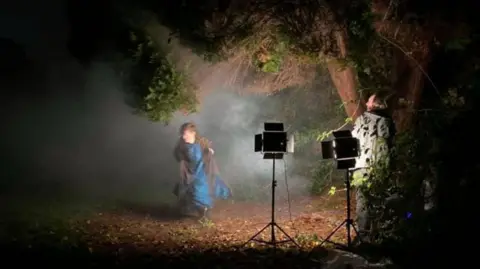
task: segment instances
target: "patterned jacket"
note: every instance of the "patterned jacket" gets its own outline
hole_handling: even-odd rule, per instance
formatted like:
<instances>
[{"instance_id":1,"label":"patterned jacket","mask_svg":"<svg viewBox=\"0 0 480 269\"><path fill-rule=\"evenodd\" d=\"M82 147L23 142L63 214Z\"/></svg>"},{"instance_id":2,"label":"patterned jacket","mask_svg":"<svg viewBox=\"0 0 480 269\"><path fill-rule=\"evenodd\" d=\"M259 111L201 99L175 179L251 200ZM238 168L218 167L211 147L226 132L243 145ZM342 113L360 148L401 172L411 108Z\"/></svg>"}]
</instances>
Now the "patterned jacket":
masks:
<instances>
[{"instance_id":1,"label":"patterned jacket","mask_svg":"<svg viewBox=\"0 0 480 269\"><path fill-rule=\"evenodd\" d=\"M380 160L388 160L390 150L392 147L395 130L393 122L391 118L387 114L382 111L367 111L358 118L356 119L352 133L353 136L359 140L360 148L360 154L356 161L355 169L372 167Z\"/></svg>"}]
</instances>

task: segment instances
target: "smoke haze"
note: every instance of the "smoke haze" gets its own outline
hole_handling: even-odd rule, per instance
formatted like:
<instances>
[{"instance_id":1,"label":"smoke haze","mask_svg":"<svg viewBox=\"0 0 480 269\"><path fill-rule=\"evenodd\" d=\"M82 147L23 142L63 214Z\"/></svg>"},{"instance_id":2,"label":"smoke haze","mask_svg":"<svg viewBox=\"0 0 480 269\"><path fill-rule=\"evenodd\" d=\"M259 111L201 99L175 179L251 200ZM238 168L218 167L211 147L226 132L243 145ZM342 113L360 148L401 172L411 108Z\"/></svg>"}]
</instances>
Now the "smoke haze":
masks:
<instances>
[{"instance_id":1,"label":"smoke haze","mask_svg":"<svg viewBox=\"0 0 480 269\"><path fill-rule=\"evenodd\" d=\"M31 68L17 76L17 80L3 83L2 97L3 103L1 141L3 169L0 176L5 190L17 190L17 194L44 193L50 195L67 187L82 195L87 194L94 197L100 197L154 200L162 196L174 198L170 191L178 178L178 166L173 158L172 151L178 136L178 126L187 121L194 121L198 126L201 134L212 141L222 175L236 190L249 185L243 192L248 193L261 184L268 186L272 171L271 161L262 160L262 156L253 151L254 134L261 131L263 122L258 120L268 106L264 97L242 97L235 94L229 89L214 89L203 98L199 113L187 116L177 115L168 126L150 122L134 114L125 102L122 85L109 64L98 62L85 69L70 56L66 48L66 35L59 34L59 39L52 43L55 53L49 55L48 40L43 40L39 46L26 45L27 53L33 62ZM65 16L50 16L49 26L66 24ZM276 170L279 175L284 174L281 162ZM213 85L215 76L207 82ZM59 33L66 31L60 26Z\"/></svg>"},{"instance_id":2,"label":"smoke haze","mask_svg":"<svg viewBox=\"0 0 480 269\"><path fill-rule=\"evenodd\" d=\"M59 65L51 71L66 74L58 77L51 76L47 82L47 87L51 89L48 97L31 100L18 99L4 112L7 128L3 128L2 147L10 162L16 162L25 176L32 177L24 180L36 186L40 186L44 183L52 183L69 186L79 191L85 191L92 194L111 195L131 195L138 189L140 193L149 190L160 195L166 195L165 189L171 190L173 184L178 178L178 168L173 158L172 151L178 136L178 128L183 122L190 121L197 123L201 134L212 140L222 174L231 185L249 183L253 180L269 178L271 174L271 161L262 160L261 155L253 151L253 138L255 133L261 131L261 124L256 120L262 111L254 98L240 97L230 92L221 91L210 93L200 108L200 112L189 116L177 115L168 126L158 123L153 123L133 114L131 110L125 103L120 83L107 64L96 63L86 72L73 63L67 66ZM17 179L4 177L4 181ZM71 89L64 92L60 89Z\"/></svg>"}]
</instances>

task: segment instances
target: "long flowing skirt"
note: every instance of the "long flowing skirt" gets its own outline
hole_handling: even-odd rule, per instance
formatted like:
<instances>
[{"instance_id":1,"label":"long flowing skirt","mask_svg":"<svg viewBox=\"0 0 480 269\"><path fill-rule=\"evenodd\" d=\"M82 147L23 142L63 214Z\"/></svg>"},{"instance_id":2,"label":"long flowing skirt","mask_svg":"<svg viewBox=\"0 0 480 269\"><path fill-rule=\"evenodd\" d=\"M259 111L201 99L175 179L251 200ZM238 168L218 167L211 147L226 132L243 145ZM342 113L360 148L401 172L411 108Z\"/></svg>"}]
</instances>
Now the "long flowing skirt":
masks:
<instances>
[{"instance_id":1,"label":"long flowing skirt","mask_svg":"<svg viewBox=\"0 0 480 269\"><path fill-rule=\"evenodd\" d=\"M183 207L192 205L196 207L207 208L212 208L215 199L228 199L232 196L232 192L225 182L218 176L216 178L214 191L216 192L212 195L210 193L210 188L206 179L195 180L195 181L188 185L186 184L176 184L173 193L178 197L180 205Z\"/></svg>"}]
</instances>

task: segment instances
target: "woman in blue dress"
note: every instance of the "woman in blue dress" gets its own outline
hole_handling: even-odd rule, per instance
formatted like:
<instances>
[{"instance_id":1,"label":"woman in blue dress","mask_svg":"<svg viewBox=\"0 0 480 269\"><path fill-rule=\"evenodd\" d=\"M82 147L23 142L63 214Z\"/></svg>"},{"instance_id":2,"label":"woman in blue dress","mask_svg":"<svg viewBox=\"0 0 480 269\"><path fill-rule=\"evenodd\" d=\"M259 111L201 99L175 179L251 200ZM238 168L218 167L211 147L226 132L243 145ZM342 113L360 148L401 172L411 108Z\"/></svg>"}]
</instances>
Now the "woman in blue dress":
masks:
<instances>
[{"instance_id":1,"label":"woman in blue dress","mask_svg":"<svg viewBox=\"0 0 480 269\"><path fill-rule=\"evenodd\" d=\"M232 194L230 189L220 177L219 172L213 157L214 152L211 148L210 142L206 139L199 136L196 127L194 123L184 123L180 130L181 137L178 142L174 152L175 157L180 164L180 181L176 186L174 192L179 199L180 205L185 213L191 209L199 213L200 217L210 217L210 212L213 207L215 199L228 199Z\"/></svg>"}]
</instances>

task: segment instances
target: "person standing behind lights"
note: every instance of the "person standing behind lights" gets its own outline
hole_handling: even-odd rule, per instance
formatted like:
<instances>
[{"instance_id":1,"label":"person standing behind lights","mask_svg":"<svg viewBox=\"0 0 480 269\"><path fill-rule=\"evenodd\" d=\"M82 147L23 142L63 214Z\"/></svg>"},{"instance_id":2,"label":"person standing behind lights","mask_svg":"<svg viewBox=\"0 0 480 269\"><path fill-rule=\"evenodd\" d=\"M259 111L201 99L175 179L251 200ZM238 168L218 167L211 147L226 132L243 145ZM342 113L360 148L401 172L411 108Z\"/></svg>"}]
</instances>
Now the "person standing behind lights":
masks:
<instances>
[{"instance_id":1,"label":"person standing behind lights","mask_svg":"<svg viewBox=\"0 0 480 269\"><path fill-rule=\"evenodd\" d=\"M387 112L387 107L386 102L376 95L371 95L366 103L367 109L361 116L356 119L351 135L359 140L360 152L356 160L356 164L353 169L352 186L356 187L356 222L359 234L361 238L365 237L370 229L370 218L366 203L365 197L362 191L362 187L368 186L368 179L372 169L377 165L382 164L388 164L390 151L393 145L393 139L395 132L393 121Z\"/></svg>"}]
</instances>

